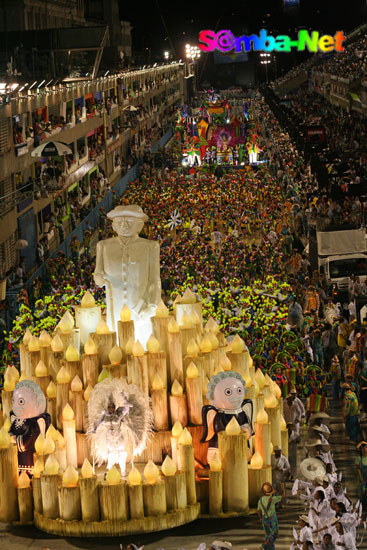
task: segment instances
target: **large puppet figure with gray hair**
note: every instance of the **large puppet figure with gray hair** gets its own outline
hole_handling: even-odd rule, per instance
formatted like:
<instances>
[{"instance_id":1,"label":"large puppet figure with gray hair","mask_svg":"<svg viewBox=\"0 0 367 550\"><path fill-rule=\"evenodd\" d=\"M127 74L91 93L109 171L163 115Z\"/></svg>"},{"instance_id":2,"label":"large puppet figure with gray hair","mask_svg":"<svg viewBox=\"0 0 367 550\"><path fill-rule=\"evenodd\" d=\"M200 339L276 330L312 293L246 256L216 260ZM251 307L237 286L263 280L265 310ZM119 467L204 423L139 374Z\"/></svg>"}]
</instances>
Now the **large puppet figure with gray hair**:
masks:
<instances>
[{"instance_id":1,"label":"large puppet figure with gray hair","mask_svg":"<svg viewBox=\"0 0 367 550\"><path fill-rule=\"evenodd\" d=\"M10 413L11 426L9 432L17 446L18 452L18 469L33 474L33 456L35 451L34 446L36 440L41 433L44 435L51 423L50 415L46 412L46 399L40 387L34 382L30 380L25 380L17 383L12 398L12 410Z\"/></svg>"},{"instance_id":2,"label":"large puppet figure with gray hair","mask_svg":"<svg viewBox=\"0 0 367 550\"><path fill-rule=\"evenodd\" d=\"M204 431L201 442L209 442L207 458L208 463L213 454L218 448L218 432L223 431L234 416L242 430L247 432L249 439L254 433L252 424L253 410L253 402L249 399L245 399L246 391L246 384L240 373L229 371L224 371L212 376L207 387L207 397L210 401L210 405L205 405L202 409L202 415Z\"/></svg>"}]
</instances>

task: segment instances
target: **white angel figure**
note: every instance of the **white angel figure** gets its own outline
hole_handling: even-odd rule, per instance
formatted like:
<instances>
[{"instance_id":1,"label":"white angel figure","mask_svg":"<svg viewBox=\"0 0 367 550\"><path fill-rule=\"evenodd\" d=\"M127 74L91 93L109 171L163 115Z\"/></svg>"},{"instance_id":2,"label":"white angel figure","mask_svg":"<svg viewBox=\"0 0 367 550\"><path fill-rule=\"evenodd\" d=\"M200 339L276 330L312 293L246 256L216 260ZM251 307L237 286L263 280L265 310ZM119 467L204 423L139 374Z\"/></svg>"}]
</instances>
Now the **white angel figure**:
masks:
<instances>
[{"instance_id":1,"label":"white angel figure","mask_svg":"<svg viewBox=\"0 0 367 550\"><path fill-rule=\"evenodd\" d=\"M95 386L88 402L88 418L89 426L87 432L92 441L92 451L95 462L99 465L107 461L107 470L115 464L120 465L121 475L125 474L126 460L132 460L142 452L145 448L153 426L153 417L149 402L149 397L137 386L115 378L107 378Z\"/></svg>"}]
</instances>

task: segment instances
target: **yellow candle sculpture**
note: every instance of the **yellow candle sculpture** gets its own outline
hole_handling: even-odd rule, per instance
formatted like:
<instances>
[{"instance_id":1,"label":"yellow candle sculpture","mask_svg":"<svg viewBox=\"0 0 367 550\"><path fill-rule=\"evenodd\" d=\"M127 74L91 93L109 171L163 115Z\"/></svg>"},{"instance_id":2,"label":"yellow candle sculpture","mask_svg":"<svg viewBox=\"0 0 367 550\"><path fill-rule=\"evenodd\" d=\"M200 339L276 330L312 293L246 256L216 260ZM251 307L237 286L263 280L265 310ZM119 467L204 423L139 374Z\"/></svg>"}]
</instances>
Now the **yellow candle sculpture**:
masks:
<instances>
[{"instance_id":1,"label":"yellow candle sculpture","mask_svg":"<svg viewBox=\"0 0 367 550\"><path fill-rule=\"evenodd\" d=\"M121 480L121 476L119 471L116 467L115 464L108 472L106 476L106 481L108 485L117 485L119 484Z\"/></svg>"},{"instance_id":2,"label":"yellow candle sculpture","mask_svg":"<svg viewBox=\"0 0 367 550\"><path fill-rule=\"evenodd\" d=\"M263 466L263 459L261 455L257 450L252 457L250 463L252 469L261 469Z\"/></svg>"},{"instance_id":3,"label":"yellow candle sculpture","mask_svg":"<svg viewBox=\"0 0 367 550\"><path fill-rule=\"evenodd\" d=\"M168 308L167 308L162 300L161 300L157 308L156 309L155 316L158 318L168 318L169 314Z\"/></svg>"},{"instance_id":4,"label":"yellow candle sculpture","mask_svg":"<svg viewBox=\"0 0 367 550\"><path fill-rule=\"evenodd\" d=\"M175 319L171 318L169 322L167 328L169 333L173 334L175 333L179 333L179 326Z\"/></svg>"},{"instance_id":5,"label":"yellow candle sculpture","mask_svg":"<svg viewBox=\"0 0 367 550\"><path fill-rule=\"evenodd\" d=\"M129 485L134 486L141 485L142 479L141 475L138 469L133 465L129 473L128 478Z\"/></svg>"},{"instance_id":6,"label":"yellow candle sculpture","mask_svg":"<svg viewBox=\"0 0 367 550\"><path fill-rule=\"evenodd\" d=\"M58 325L59 328L62 333L70 333L74 326L74 319L72 315L71 315L69 311L67 311L63 316L60 321Z\"/></svg>"},{"instance_id":7,"label":"yellow candle sculpture","mask_svg":"<svg viewBox=\"0 0 367 550\"><path fill-rule=\"evenodd\" d=\"M175 396L179 396L183 395L183 388L181 384L175 379L172 385L171 390L171 395Z\"/></svg>"},{"instance_id":8,"label":"yellow candle sculpture","mask_svg":"<svg viewBox=\"0 0 367 550\"><path fill-rule=\"evenodd\" d=\"M85 458L82 466L81 471L82 478L90 478L94 476L94 473L93 468L88 459L89 458Z\"/></svg>"},{"instance_id":9,"label":"yellow candle sculpture","mask_svg":"<svg viewBox=\"0 0 367 550\"><path fill-rule=\"evenodd\" d=\"M63 347L63 343L59 335L57 333L53 338L51 342L51 351L55 353L62 352L64 348Z\"/></svg>"},{"instance_id":10,"label":"yellow candle sculpture","mask_svg":"<svg viewBox=\"0 0 367 550\"><path fill-rule=\"evenodd\" d=\"M70 382L70 375L68 371L65 366L62 366L57 374L56 378L56 382L59 384L65 384Z\"/></svg>"},{"instance_id":11,"label":"yellow candle sculpture","mask_svg":"<svg viewBox=\"0 0 367 550\"><path fill-rule=\"evenodd\" d=\"M190 357L197 357L200 351L200 349L198 345L195 341L194 339L191 339L187 347L187 355Z\"/></svg>"},{"instance_id":12,"label":"yellow candle sculpture","mask_svg":"<svg viewBox=\"0 0 367 550\"><path fill-rule=\"evenodd\" d=\"M199 377L199 371L195 364L192 362L191 362L188 367L186 371L186 377L190 379L195 379Z\"/></svg>"},{"instance_id":13,"label":"yellow candle sculpture","mask_svg":"<svg viewBox=\"0 0 367 550\"><path fill-rule=\"evenodd\" d=\"M52 337L49 335L47 331L43 330L40 335L39 340L40 346L45 347L50 346L52 341Z\"/></svg>"},{"instance_id":14,"label":"yellow candle sculpture","mask_svg":"<svg viewBox=\"0 0 367 550\"><path fill-rule=\"evenodd\" d=\"M40 478L41 473L44 471L44 465L43 460L42 460L38 458L37 459L34 465L33 472L33 477L36 478ZM50 458L49 456L48 458Z\"/></svg>"},{"instance_id":15,"label":"yellow candle sculpture","mask_svg":"<svg viewBox=\"0 0 367 550\"><path fill-rule=\"evenodd\" d=\"M132 353L133 347L135 343L133 337L129 337L125 346L125 353L128 355L132 355Z\"/></svg>"},{"instance_id":16,"label":"yellow candle sculpture","mask_svg":"<svg viewBox=\"0 0 367 550\"><path fill-rule=\"evenodd\" d=\"M128 477L127 475L128 482L129 480L129 485L141 485L141 476L139 471L133 464L133 466L130 471Z\"/></svg>"},{"instance_id":17,"label":"yellow candle sculpture","mask_svg":"<svg viewBox=\"0 0 367 550\"><path fill-rule=\"evenodd\" d=\"M5 449L9 447L11 442L11 438L8 432L4 426L0 429L0 449Z\"/></svg>"},{"instance_id":18,"label":"yellow candle sculpture","mask_svg":"<svg viewBox=\"0 0 367 550\"><path fill-rule=\"evenodd\" d=\"M160 348L161 348L160 344L157 338L156 338L152 335L151 335L148 340L147 343L147 351L150 353L155 354L160 352Z\"/></svg>"},{"instance_id":19,"label":"yellow candle sculpture","mask_svg":"<svg viewBox=\"0 0 367 550\"><path fill-rule=\"evenodd\" d=\"M132 351L133 356L135 357L144 356L145 352L143 347L139 340L138 341L134 343Z\"/></svg>"},{"instance_id":20,"label":"yellow candle sculpture","mask_svg":"<svg viewBox=\"0 0 367 550\"><path fill-rule=\"evenodd\" d=\"M44 377L48 375L48 371L46 366L42 360L40 360L37 365L35 369L35 376L38 377Z\"/></svg>"},{"instance_id":21,"label":"yellow candle sculpture","mask_svg":"<svg viewBox=\"0 0 367 550\"><path fill-rule=\"evenodd\" d=\"M68 465L68 466L64 473L63 472L62 480L63 486L68 487L76 487L79 479L79 475L78 472L72 465Z\"/></svg>"},{"instance_id":22,"label":"yellow candle sculpture","mask_svg":"<svg viewBox=\"0 0 367 550\"><path fill-rule=\"evenodd\" d=\"M54 398L56 398L57 389L56 388L56 384L52 381L51 380L47 387L46 392L47 397L51 399Z\"/></svg>"},{"instance_id":23,"label":"yellow candle sculpture","mask_svg":"<svg viewBox=\"0 0 367 550\"><path fill-rule=\"evenodd\" d=\"M71 362L74 361L78 361L80 358L79 352L73 344L69 344L69 345L66 350L65 356L66 360Z\"/></svg>"},{"instance_id":24,"label":"yellow candle sculpture","mask_svg":"<svg viewBox=\"0 0 367 550\"><path fill-rule=\"evenodd\" d=\"M31 352L40 351L40 344L38 338L37 338L34 336L33 335L29 342L28 346L28 350Z\"/></svg>"},{"instance_id":25,"label":"yellow candle sculpture","mask_svg":"<svg viewBox=\"0 0 367 550\"><path fill-rule=\"evenodd\" d=\"M212 318L214 317L210 317L208 321L205 326L206 333L210 331L215 333L213 334L217 334L218 333L220 328L216 321Z\"/></svg>"},{"instance_id":26,"label":"yellow candle sculpture","mask_svg":"<svg viewBox=\"0 0 367 550\"><path fill-rule=\"evenodd\" d=\"M261 370L262 369L257 369L254 376L257 383L261 391L264 388L265 384L265 378Z\"/></svg>"},{"instance_id":27,"label":"yellow candle sculpture","mask_svg":"<svg viewBox=\"0 0 367 550\"><path fill-rule=\"evenodd\" d=\"M181 434L178 439L178 444L181 445L192 445L192 437L190 433L187 428L184 428Z\"/></svg>"},{"instance_id":28,"label":"yellow candle sculpture","mask_svg":"<svg viewBox=\"0 0 367 550\"><path fill-rule=\"evenodd\" d=\"M148 484L154 484L158 481L159 475L159 470L152 460L149 460L144 469L144 475L145 479Z\"/></svg>"},{"instance_id":29,"label":"yellow candle sculpture","mask_svg":"<svg viewBox=\"0 0 367 550\"><path fill-rule=\"evenodd\" d=\"M107 324L103 318L101 318L98 323L96 329L96 334L102 335L103 334L109 334L110 332L109 328Z\"/></svg>"},{"instance_id":30,"label":"yellow candle sculpture","mask_svg":"<svg viewBox=\"0 0 367 550\"><path fill-rule=\"evenodd\" d=\"M130 322L131 320L131 312L127 305L125 303L120 312L120 320L123 322Z\"/></svg>"},{"instance_id":31,"label":"yellow candle sculpture","mask_svg":"<svg viewBox=\"0 0 367 550\"><path fill-rule=\"evenodd\" d=\"M91 291L87 290L84 295L80 303L81 307L86 308L91 308L95 306L95 300L93 296L90 292Z\"/></svg>"},{"instance_id":32,"label":"yellow candle sculpture","mask_svg":"<svg viewBox=\"0 0 367 550\"><path fill-rule=\"evenodd\" d=\"M57 460L53 454L51 454L47 459L44 468L45 473L51 475L55 475L59 473L59 464Z\"/></svg>"},{"instance_id":33,"label":"yellow candle sculpture","mask_svg":"<svg viewBox=\"0 0 367 550\"><path fill-rule=\"evenodd\" d=\"M235 335L235 336L230 344L230 346L232 353L238 354L242 352L244 349L244 343L242 339L237 335Z\"/></svg>"},{"instance_id":34,"label":"yellow candle sculpture","mask_svg":"<svg viewBox=\"0 0 367 550\"><path fill-rule=\"evenodd\" d=\"M121 363L122 357L122 353L120 348L115 344L110 351L108 356L110 361L111 365L118 365Z\"/></svg>"},{"instance_id":35,"label":"yellow candle sculpture","mask_svg":"<svg viewBox=\"0 0 367 550\"><path fill-rule=\"evenodd\" d=\"M93 387L90 385L88 385L84 392L84 399L87 403L88 402L91 394L93 390Z\"/></svg>"},{"instance_id":36,"label":"yellow candle sculpture","mask_svg":"<svg viewBox=\"0 0 367 550\"><path fill-rule=\"evenodd\" d=\"M164 460L162 464L161 470L165 476L172 476L176 474L177 469L176 465L171 458L167 455Z\"/></svg>"},{"instance_id":37,"label":"yellow candle sculpture","mask_svg":"<svg viewBox=\"0 0 367 550\"><path fill-rule=\"evenodd\" d=\"M93 355L97 353L97 347L93 339L89 336L84 346L84 353L87 355Z\"/></svg>"},{"instance_id":38,"label":"yellow candle sculpture","mask_svg":"<svg viewBox=\"0 0 367 550\"><path fill-rule=\"evenodd\" d=\"M30 487L30 479L28 475L27 475L25 471L23 471L18 478L18 487L21 488L26 488Z\"/></svg>"},{"instance_id":39,"label":"yellow candle sculpture","mask_svg":"<svg viewBox=\"0 0 367 550\"><path fill-rule=\"evenodd\" d=\"M215 451L212 456L209 462L210 470L211 471L221 471L222 467L222 464L218 451Z\"/></svg>"},{"instance_id":40,"label":"yellow candle sculpture","mask_svg":"<svg viewBox=\"0 0 367 550\"><path fill-rule=\"evenodd\" d=\"M234 415L227 425L225 429L226 434L230 436L238 435L241 433L241 429L239 425L237 420L236 419Z\"/></svg>"},{"instance_id":41,"label":"yellow candle sculpture","mask_svg":"<svg viewBox=\"0 0 367 550\"><path fill-rule=\"evenodd\" d=\"M256 422L260 424L267 424L269 419L268 420L268 415L265 410L264 408L263 408L259 410L256 417Z\"/></svg>"},{"instance_id":42,"label":"yellow candle sculpture","mask_svg":"<svg viewBox=\"0 0 367 550\"><path fill-rule=\"evenodd\" d=\"M172 428L172 430L171 432L173 437L175 438L179 438L183 430L182 424L178 421L176 421Z\"/></svg>"},{"instance_id":43,"label":"yellow candle sculpture","mask_svg":"<svg viewBox=\"0 0 367 550\"><path fill-rule=\"evenodd\" d=\"M208 353L212 351L212 345L208 335L207 335L203 337L203 338L200 342L200 348L201 352L206 353Z\"/></svg>"}]
</instances>

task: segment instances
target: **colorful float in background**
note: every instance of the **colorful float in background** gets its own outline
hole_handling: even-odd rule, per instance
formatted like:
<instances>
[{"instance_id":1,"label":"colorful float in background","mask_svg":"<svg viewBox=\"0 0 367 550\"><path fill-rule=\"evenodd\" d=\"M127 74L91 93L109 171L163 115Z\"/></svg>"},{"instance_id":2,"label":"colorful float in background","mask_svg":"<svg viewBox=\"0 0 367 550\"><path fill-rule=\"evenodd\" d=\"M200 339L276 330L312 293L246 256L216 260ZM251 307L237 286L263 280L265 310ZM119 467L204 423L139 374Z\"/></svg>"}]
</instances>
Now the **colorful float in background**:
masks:
<instances>
[{"instance_id":1,"label":"colorful float in background","mask_svg":"<svg viewBox=\"0 0 367 550\"><path fill-rule=\"evenodd\" d=\"M259 146L256 133L249 136L250 118L249 109L251 101L244 101L242 106L237 106L235 110L231 104L231 100L225 98L221 99L219 95L210 90L207 97L203 98L199 107L193 109L184 104L179 110L176 125L176 137L182 144L182 165L191 167L195 166L228 165L236 166L241 165L254 164L258 163L258 157L262 150Z\"/></svg>"}]
</instances>

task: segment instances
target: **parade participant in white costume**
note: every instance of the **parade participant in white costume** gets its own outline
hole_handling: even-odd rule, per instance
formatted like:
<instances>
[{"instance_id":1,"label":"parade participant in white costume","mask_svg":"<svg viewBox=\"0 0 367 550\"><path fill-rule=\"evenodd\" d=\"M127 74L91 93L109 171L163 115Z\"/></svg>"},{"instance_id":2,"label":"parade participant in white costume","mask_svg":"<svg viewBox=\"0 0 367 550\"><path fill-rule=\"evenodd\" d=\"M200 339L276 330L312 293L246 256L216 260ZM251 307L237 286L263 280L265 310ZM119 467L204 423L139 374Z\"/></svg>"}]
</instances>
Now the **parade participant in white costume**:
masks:
<instances>
[{"instance_id":1,"label":"parade participant in white costume","mask_svg":"<svg viewBox=\"0 0 367 550\"><path fill-rule=\"evenodd\" d=\"M285 483L289 476L290 472L290 465L287 458L282 454L282 449L278 446L274 446L274 454L271 455L272 477L273 486L276 490L278 494L282 494L284 499L286 498L285 489Z\"/></svg>"}]
</instances>

